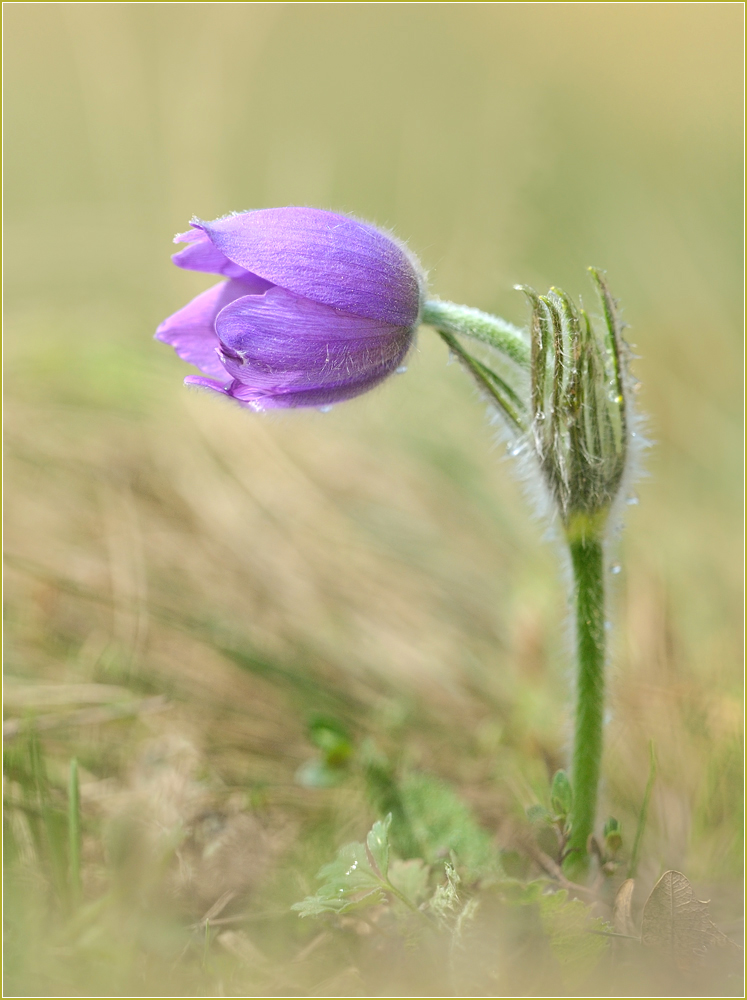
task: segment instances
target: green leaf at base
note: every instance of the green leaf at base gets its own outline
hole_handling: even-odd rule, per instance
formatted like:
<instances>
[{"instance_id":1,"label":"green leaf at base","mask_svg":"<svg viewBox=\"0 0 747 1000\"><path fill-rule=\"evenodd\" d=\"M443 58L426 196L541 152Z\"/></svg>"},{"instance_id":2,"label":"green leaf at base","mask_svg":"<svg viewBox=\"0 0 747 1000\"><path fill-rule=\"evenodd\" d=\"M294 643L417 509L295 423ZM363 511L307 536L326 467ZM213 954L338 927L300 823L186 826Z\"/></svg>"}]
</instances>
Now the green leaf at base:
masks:
<instances>
[{"instance_id":1,"label":"green leaf at base","mask_svg":"<svg viewBox=\"0 0 747 1000\"><path fill-rule=\"evenodd\" d=\"M324 913L342 913L380 903L392 889L387 879L389 856L388 832L391 819L391 814L383 821L377 821L369 832L366 843L350 843L340 849L336 859L321 868L317 876L323 883L315 894L290 907L303 917L320 915Z\"/></svg>"},{"instance_id":2,"label":"green leaf at base","mask_svg":"<svg viewBox=\"0 0 747 1000\"><path fill-rule=\"evenodd\" d=\"M593 918L589 907L579 899L569 900L567 890L561 890L557 892L543 894L539 898L540 914L543 927L549 938L551 951L560 965L561 975L565 985L572 987L588 976L593 970L609 945L609 938L600 933L611 929L599 918Z\"/></svg>"}]
</instances>

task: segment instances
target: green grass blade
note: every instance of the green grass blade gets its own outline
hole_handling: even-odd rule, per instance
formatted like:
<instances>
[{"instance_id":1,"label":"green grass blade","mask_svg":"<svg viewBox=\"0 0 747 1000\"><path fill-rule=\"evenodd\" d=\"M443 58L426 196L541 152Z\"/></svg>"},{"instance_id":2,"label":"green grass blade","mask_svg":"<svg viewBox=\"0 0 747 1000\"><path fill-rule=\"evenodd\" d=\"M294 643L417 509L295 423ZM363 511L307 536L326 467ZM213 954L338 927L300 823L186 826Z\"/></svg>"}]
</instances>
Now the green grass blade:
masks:
<instances>
[{"instance_id":1,"label":"green grass blade","mask_svg":"<svg viewBox=\"0 0 747 1000\"><path fill-rule=\"evenodd\" d=\"M650 762L649 773L637 826L627 877L634 878L636 874L643 834L645 829L652 790L656 775L657 768L653 740L649 741Z\"/></svg>"}]
</instances>

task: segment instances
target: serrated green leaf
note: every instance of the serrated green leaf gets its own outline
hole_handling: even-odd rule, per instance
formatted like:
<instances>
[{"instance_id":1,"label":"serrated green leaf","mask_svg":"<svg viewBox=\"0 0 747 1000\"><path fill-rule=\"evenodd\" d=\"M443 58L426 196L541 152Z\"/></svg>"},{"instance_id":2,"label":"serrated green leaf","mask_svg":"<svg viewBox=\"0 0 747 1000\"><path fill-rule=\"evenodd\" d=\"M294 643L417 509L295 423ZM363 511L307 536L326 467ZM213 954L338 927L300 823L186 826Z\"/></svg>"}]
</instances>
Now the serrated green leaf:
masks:
<instances>
[{"instance_id":1,"label":"serrated green leaf","mask_svg":"<svg viewBox=\"0 0 747 1000\"><path fill-rule=\"evenodd\" d=\"M512 879L506 879L500 883L501 894L507 902L517 905L528 905L536 903L548 885L548 879L543 878L526 883L522 880Z\"/></svg>"},{"instance_id":2,"label":"serrated green leaf","mask_svg":"<svg viewBox=\"0 0 747 1000\"><path fill-rule=\"evenodd\" d=\"M335 860L323 866L319 871L317 877L322 883L316 893L291 907L302 916L316 916L328 912L340 914L354 909L376 904L382 901L386 892L392 890L387 878L389 863L388 831L391 820L389 815L384 821L377 821L369 833L365 844L357 842L348 844L340 849Z\"/></svg>"},{"instance_id":3,"label":"serrated green leaf","mask_svg":"<svg viewBox=\"0 0 747 1000\"><path fill-rule=\"evenodd\" d=\"M560 965L562 979L566 986L572 987L588 976L596 966L609 945L609 939L604 933L610 930L601 918L592 918L590 908L580 900L569 900L567 890L542 895L539 900L540 914L543 927L549 938L551 951Z\"/></svg>"},{"instance_id":4,"label":"serrated green leaf","mask_svg":"<svg viewBox=\"0 0 747 1000\"><path fill-rule=\"evenodd\" d=\"M318 878L323 879L326 885L334 886L335 890L354 891L358 889L378 885L381 881L372 870L363 843L351 843L341 848L335 860L323 866L318 873Z\"/></svg>"},{"instance_id":5,"label":"serrated green leaf","mask_svg":"<svg viewBox=\"0 0 747 1000\"><path fill-rule=\"evenodd\" d=\"M300 902L292 905L291 909L297 911L300 917L315 917L327 913L344 914L356 909L360 909L380 903L384 898L384 891L378 888L354 898L342 897L338 899L324 897L321 893L311 896Z\"/></svg>"},{"instance_id":6,"label":"serrated green leaf","mask_svg":"<svg viewBox=\"0 0 747 1000\"><path fill-rule=\"evenodd\" d=\"M380 875L385 879L387 878L389 859L389 833L392 817L391 813L382 821L377 821L373 826L367 837L366 844Z\"/></svg>"},{"instance_id":7,"label":"serrated green leaf","mask_svg":"<svg viewBox=\"0 0 747 1000\"><path fill-rule=\"evenodd\" d=\"M325 912L342 913L362 905L371 905L382 900L385 886L381 879L375 874L368 859L365 845L361 843L351 843L341 848L335 860L322 867L317 876L323 883L314 895L291 907L303 916L315 916Z\"/></svg>"}]
</instances>

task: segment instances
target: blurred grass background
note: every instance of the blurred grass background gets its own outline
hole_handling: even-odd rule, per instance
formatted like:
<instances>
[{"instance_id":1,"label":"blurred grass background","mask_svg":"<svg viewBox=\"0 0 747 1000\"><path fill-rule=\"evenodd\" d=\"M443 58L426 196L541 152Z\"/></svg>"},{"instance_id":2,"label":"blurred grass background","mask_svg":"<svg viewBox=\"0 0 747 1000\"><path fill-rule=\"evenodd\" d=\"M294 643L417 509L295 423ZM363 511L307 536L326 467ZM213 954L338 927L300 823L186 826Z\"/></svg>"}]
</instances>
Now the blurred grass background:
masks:
<instances>
[{"instance_id":1,"label":"blurred grass background","mask_svg":"<svg viewBox=\"0 0 747 1000\"><path fill-rule=\"evenodd\" d=\"M432 293L526 322L518 281L591 298L585 266L602 266L624 306L653 447L619 546L623 570L612 587L613 646L603 808L632 832L647 776L647 740L654 739L659 766L640 874L645 893L664 868L678 868L713 897L722 920L737 919L742 855L741 562L742 4L69 4L5 5L6 717L36 713L54 795L72 755L80 759L84 818L84 891L92 900L116 868L141 888L155 877L132 845L138 837L184 835L180 905L200 916L223 890L252 891L284 853L288 903L307 892L289 871L312 872L334 844L364 833L372 814L356 789L304 790L293 776L315 754L306 729L313 712L326 712L405 763L449 782L502 843L518 810L532 802L565 759L570 726L566 597L556 552L528 508L475 393L432 334L424 329L406 375L327 414L302 411L260 418L183 388L187 367L151 337L158 323L212 281L172 267L170 240L191 218L272 205L309 204L366 217L404 237L429 269ZM47 947L28 831L15 819L23 876L12 923L12 987L18 995L74 995L100 981ZM158 974L134 944L101 961L111 988L158 992ZM193 996L195 981L174 976L168 986Z\"/></svg>"}]
</instances>

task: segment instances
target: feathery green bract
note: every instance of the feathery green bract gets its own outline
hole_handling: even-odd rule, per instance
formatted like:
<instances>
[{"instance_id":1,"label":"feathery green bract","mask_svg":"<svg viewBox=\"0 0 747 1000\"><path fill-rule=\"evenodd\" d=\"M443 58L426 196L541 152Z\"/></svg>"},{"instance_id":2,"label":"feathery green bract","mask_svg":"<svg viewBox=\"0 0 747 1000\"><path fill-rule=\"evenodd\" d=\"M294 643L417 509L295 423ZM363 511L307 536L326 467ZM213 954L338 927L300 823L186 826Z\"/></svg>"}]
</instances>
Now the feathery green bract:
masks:
<instances>
[{"instance_id":1,"label":"feathery green bract","mask_svg":"<svg viewBox=\"0 0 747 1000\"><path fill-rule=\"evenodd\" d=\"M546 486L567 532L586 534L590 524L603 524L620 488L626 468L629 448L629 421L625 347L616 304L600 271L590 269L602 302L605 324L604 335L597 335L586 312L577 308L566 293L554 287L546 296L540 296L531 288L521 286L533 308L531 332L532 344L531 385L532 431L535 454Z\"/></svg>"}]
</instances>

